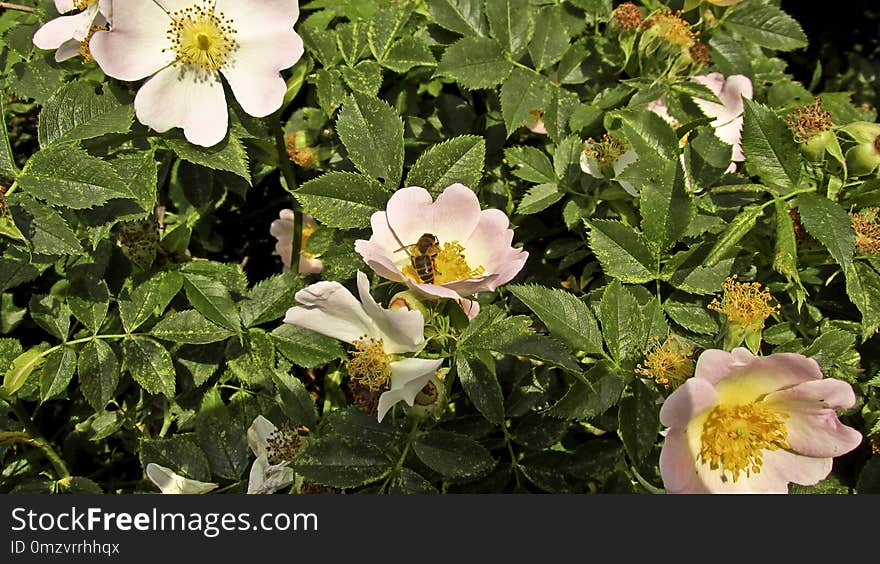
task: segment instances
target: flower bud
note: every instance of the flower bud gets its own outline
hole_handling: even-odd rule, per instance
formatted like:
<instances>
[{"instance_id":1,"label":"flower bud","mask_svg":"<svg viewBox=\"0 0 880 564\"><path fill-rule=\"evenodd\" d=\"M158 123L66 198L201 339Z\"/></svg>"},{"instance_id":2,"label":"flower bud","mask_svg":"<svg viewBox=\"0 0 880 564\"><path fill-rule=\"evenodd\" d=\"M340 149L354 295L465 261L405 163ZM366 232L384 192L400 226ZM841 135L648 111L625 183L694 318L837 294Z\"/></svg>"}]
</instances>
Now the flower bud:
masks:
<instances>
[{"instance_id":1,"label":"flower bud","mask_svg":"<svg viewBox=\"0 0 880 564\"><path fill-rule=\"evenodd\" d=\"M421 391L415 398L413 405L405 407L407 415L416 418L430 418L435 419L439 418L446 407L446 389L444 383L445 377L449 370L448 368L442 368L435 373Z\"/></svg>"},{"instance_id":2,"label":"flower bud","mask_svg":"<svg viewBox=\"0 0 880 564\"><path fill-rule=\"evenodd\" d=\"M880 125L872 122L860 121L856 121L842 127L841 130L848 134L858 143L874 143L877 137L880 136Z\"/></svg>"},{"instance_id":3,"label":"flower bud","mask_svg":"<svg viewBox=\"0 0 880 564\"><path fill-rule=\"evenodd\" d=\"M846 154L846 159L847 169L850 176L864 176L873 173L880 163L880 135L871 142L864 142L849 149Z\"/></svg>"},{"instance_id":4,"label":"flower bud","mask_svg":"<svg viewBox=\"0 0 880 564\"><path fill-rule=\"evenodd\" d=\"M419 311L425 316L427 316L427 310L424 303L420 300L418 294L417 294L409 290L399 292L393 296L389 302L389 309L392 310L406 309Z\"/></svg>"},{"instance_id":5,"label":"flower bud","mask_svg":"<svg viewBox=\"0 0 880 564\"><path fill-rule=\"evenodd\" d=\"M826 148L833 138L835 137L833 131L828 130L820 133L804 143L799 144L799 149L804 157L811 162L821 162L824 158Z\"/></svg>"}]
</instances>

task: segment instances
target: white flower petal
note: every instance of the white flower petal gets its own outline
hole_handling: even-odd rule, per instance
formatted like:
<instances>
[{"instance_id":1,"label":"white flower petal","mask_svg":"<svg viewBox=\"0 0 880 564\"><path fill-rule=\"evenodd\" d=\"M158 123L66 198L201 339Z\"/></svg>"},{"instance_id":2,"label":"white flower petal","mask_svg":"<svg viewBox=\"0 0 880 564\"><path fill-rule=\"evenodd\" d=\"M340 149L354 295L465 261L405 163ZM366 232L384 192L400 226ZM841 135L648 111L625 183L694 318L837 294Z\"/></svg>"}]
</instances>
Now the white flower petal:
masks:
<instances>
[{"instance_id":1,"label":"white flower petal","mask_svg":"<svg viewBox=\"0 0 880 564\"><path fill-rule=\"evenodd\" d=\"M117 0L113 4L113 31L97 31L90 41L90 50L97 63L108 76L127 81L139 80L151 75L171 64L175 58L175 52L170 49L171 44L166 35L171 22L169 15L153 1L135 0Z\"/></svg>"},{"instance_id":2,"label":"white flower petal","mask_svg":"<svg viewBox=\"0 0 880 564\"><path fill-rule=\"evenodd\" d=\"M178 474L166 467L153 463L149 463L146 468L147 477L160 489L163 494L199 494L208 492L218 487L219 484L203 482L186 478Z\"/></svg>"},{"instance_id":3,"label":"white flower petal","mask_svg":"<svg viewBox=\"0 0 880 564\"><path fill-rule=\"evenodd\" d=\"M274 465L270 465L265 454L255 460L251 468L249 475L247 494L270 494L293 483L295 478L295 474L293 470L285 464Z\"/></svg>"},{"instance_id":4,"label":"white flower petal","mask_svg":"<svg viewBox=\"0 0 880 564\"><path fill-rule=\"evenodd\" d=\"M268 437L277 430L277 427L270 421L260 414L254 420L252 424L248 429L246 433L248 444L255 456L259 457L267 454L267 443Z\"/></svg>"},{"instance_id":5,"label":"white flower petal","mask_svg":"<svg viewBox=\"0 0 880 564\"><path fill-rule=\"evenodd\" d=\"M59 14L63 14L67 12L71 11L75 9L74 0L54 0L55 7Z\"/></svg>"},{"instance_id":6,"label":"white flower petal","mask_svg":"<svg viewBox=\"0 0 880 564\"><path fill-rule=\"evenodd\" d=\"M79 13L67 16L61 16L49 21L37 30L33 37L33 44L41 49L56 49L69 40L81 41L87 36L97 12L97 5Z\"/></svg>"},{"instance_id":7,"label":"white flower petal","mask_svg":"<svg viewBox=\"0 0 880 564\"><path fill-rule=\"evenodd\" d=\"M429 359L409 358L389 363L392 371L391 380L391 388L380 396L378 406L378 420L381 421L389 410L398 402L405 401L409 406L413 405L415 398L442 364L443 359Z\"/></svg>"},{"instance_id":8,"label":"white flower petal","mask_svg":"<svg viewBox=\"0 0 880 564\"><path fill-rule=\"evenodd\" d=\"M80 42L75 40L69 40L61 45L55 52L55 58L56 62L61 62L78 55L80 50Z\"/></svg>"},{"instance_id":9,"label":"white flower petal","mask_svg":"<svg viewBox=\"0 0 880 564\"><path fill-rule=\"evenodd\" d=\"M174 127L182 127L187 141L202 146L212 146L222 141L227 132L228 114L223 87L216 73L208 74L191 65L179 65L165 68L150 79L141 87L135 99L135 109L139 121L159 132L164 132Z\"/></svg>"},{"instance_id":10,"label":"white flower petal","mask_svg":"<svg viewBox=\"0 0 880 564\"><path fill-rule=\"evenodd\" d=\"M384 339L384 348L387 353L392 354L417 351L424 342L424 317L420 311L404 309L396 310L385 309L379 306L369 293L370 287L368 278L362 271L357 272L357 285L363 309L370 317L375 325L377 332L371 333L374 337L380 337Z\"/></svg>"},{"instance_id":11,"label":"white flower petal","mask_svg":"<svg viewBox=\"0 0 880 564\"><path fill-rule=\"evenodd\" d=\"M375 330L375 326L361 304L346 288L337 282L323 281L311 285L297 292L295 298L300 305L288 309L284 321L351 344L365 334L372 335Z\"/></svg>"}]
</instances>

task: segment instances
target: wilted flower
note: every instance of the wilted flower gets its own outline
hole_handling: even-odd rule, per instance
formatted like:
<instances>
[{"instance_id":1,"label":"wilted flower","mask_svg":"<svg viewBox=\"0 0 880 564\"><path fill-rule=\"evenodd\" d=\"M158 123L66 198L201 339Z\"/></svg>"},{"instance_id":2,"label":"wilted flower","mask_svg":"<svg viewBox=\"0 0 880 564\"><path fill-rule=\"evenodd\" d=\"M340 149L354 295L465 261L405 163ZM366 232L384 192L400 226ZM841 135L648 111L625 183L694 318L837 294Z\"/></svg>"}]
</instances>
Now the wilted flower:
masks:
<instances>
[{"instance_id":1,"label":"wilted flower","mask_svg":"<svg viewBox=\"0 0 880 564\"><path fill-rule=\"evenodd\" d=\"M289 272L291 268L293 241L294 215L293 209L282 209L279 214L279 219L273 220L270 226L270 234L277 239L274 252L282 258L283 272ZM305 251L306 242L317 229L317 224L312 216L304 213L303 217L301 247L298 271L302 274L320 273L323 269L323 262L314 255Z\"/></svg>"},{"instance_id":2,"label":"wilted flower","mask_svg":"<svg viewBox=\"0 0 880 564\"><path fill-rule=\"evenodd\" d=\"M756 357L743 347L730 352L714 349L703 352L698 359L695 374L667 398L660 411L660 421L667 429L660 457L660 468L665 488L670 493L787 493L788 482L812 486L827 477L832 467L832 459L856 448L862 440L862 434L838 421L835 410L850 408L855 404L855 395L848 383L824 377L817 362L800 354L784 353Z\"/></svg>"},{"instance_id":3,"label":"wilted flower","mask_svg":"<svg viewBox=\"0 0 880 564\"><path fill-rule=\"evenodd\" d=\"M420 351L424 344L424 317L419 310L400 309L394 310L382 308L369 294L369 282L364 272L357 272L357 280L360 302L343 286L337 282L323 281L306 287L294 296L299 305L288 309L284 321L351 344L355 348L347 365L349 375L361 384L375 391L383 391L379 399L378 418L380 422L395 403L404 401L411 406L415 398L442 363L444 359L400 358L400 354Z\"/></svg>"},{"instance_id":4,"label":"wilted flower","mask_svg":"<svg viewBox=\"0 0 880 564\"><path fill-rule=\"evenodd\" d=\"M272 493L293 483L295 476L293 469L288 466L288 462L293 458L301 443L299 436L295 429L288 426L279 428L261 415L256 417L247 431L247 441L251 451L257 457L250 470L247 494L265 494Z\"/></svg>"},{"instance_id":5,"label":"wilted flower","mask_svg":"<svg viewBox=\"0 0 880 564\"><path fill-rule=\"evenodd\" d=\"M46 23L37 30L33 37L33 44L41 49L56 49L55 60L61 62L81 53L86 61L90 58L88 43L91 36L95 31L102 28L110 20L112 7L111 0L55 0L55 6L60 15L76 10L80 11L75 14L61 16Z\"/></svg>"},{"instance_id":6,"label":"wilted flower","mask_svg":"<svg viewBox=\"0 0 880 564\"><path fill-rule=\"evenodd\" d=\"M642 16L640 8L632 2L625 2L613 9L612 16L613 23L626 31L632 31L638 28L642 22Z\"/></svg>"},{"instance_id":7,"label":"wilted flower","mask_svg":"<svg viewBox=\"0 0 880 564\"><path fill-rule=\"evenodd\" d=\"M182 126L186 140L198 145L211 146L223 140L228 128L228 110L220 75L224 77L244 112L256 117L265 117L280 108L287 87L280 71L295 64L303 54L302 40L292 28L300 13L297 1L278 1L244 2L237 0L115 0L112 30L95 32L90 44L92 54L105 73L120 80L133 81L152 76L139 90L135 99L135 110L139 121L159 132Z\"/></svg>"},{"instance_id":8,"label":"wilted flower","mask_svg":"<svg viewBox=\"0 0 880 564\"><path fill-rule=\"evenodd\" d=\"M786 116L786 120L795 140L799 145L801 152L812 161L820 161L827 145L834 137L832 129L831 114L821 106L820 98L816 97L813 103L798 106L791 113Z\"/></svg>"},{"instance_id":9,"label":"wilted flower","mask_svg":"<svg viewBox=\"0 0 880 564\"><path fill-rule=\"evenodd\" d=\"M700 98L693 99L704 114L708 117L714 118L710 125L715 129L716 136L722 141L732 146L732 162L727 172L735 172L737 163L746 160L741 144L744 106L743 98L752 99L753 93L752 81L744 75L731 75L726 80L721 73L714 72L706 75L694 76L693 80L708 87L720 100L721 104Z\"/></svg>"},{"instance_id":10,"label":"wilted flower","mask_svg":"<svg viewBox=\"0 0 880 564\"><path fill-rule=\"evenodd\" d=\"M637 366L635 372L640 375L654 380L668 389L674 389L679 386L694 373L693 347L671 335L661 344L658 340L651 349L644 352L644 361Z\"/></svg>"},{"instance_id":11,"label":"wilted flower","mask_svg":"<svg viewBox=\"0 0 880 564\"><path fill-rule=\"evenodd\" d=\"M855 242L855 249L858 254L865 255L873 255L880 254L880 208L875 207L867 208L855 213L851 213L853 227L856 235Z\"/></svg>"},{"instance_id":12,"label":"wilted flower","mask_svg":"<svg viewBox=\"0 0 880 564\"><path fill-rule=\"evenodd\" d=\"M146 468L146 476L160 489L162 494L201 494L206 493L218 487L218 484L203 482L183 477L166 467L153 463L149 463Z\"/></svg>"},{"instance_id":13,"label":"wilted flower","mask_svg":"<svg viewBox=\"0 0 880 564\"><path fill-rule=\"evenodd\" d=\"M630 164L637 160L637 154L632 150L627 148L623 142L609 133L605 133L601 139L597 141L591 138L584 142L583 148L580 158L580 167L586 173L596 178L604 178L611 179L618 175ZM630 182L618 181L622 188L635 197L640 193Z\"/></svg>"},{"instance_id":14,"label":"wilted flower","mask_svg":"<svg viewBox=\"0 0 880 564\"><path fill-rule=\"evenodd\" d=\"M754 282L741 283L736 281L737 275L727 278L722 285L723 291L721 299L714 299L707 308L720 312L726 317L727 326L726 348L732 348L745 342L752 351L757 351L760 345L761 333L765 325L765 320L771 315L779 310L779 305L771 305L773 298L769 291L762 288L760 283Z\"/></svg>"},{"instance_id":15,"label":"wilted flower","mask_svg":"<svg viewBox=\"0 0 880 564\"><path fill-rule=\"evenodd\" d=\"M511 280L524 266L529 253L511 246L513 235L507 215L496 209L481 210L478 198L470 188L457 183L446 188L433 203L430 193L422 187L409 187L398 190L389 199L385 212L375 212L371 218L372 234L370 240L356 240L355 249L376 273L387 279L403 283L426 297L458 299L469 318L475 316L478 309L476 302L464 298L482 291L492 291ZM426 243L426 248L419 250L420 240Z\"/></svg>"}]
</instances>

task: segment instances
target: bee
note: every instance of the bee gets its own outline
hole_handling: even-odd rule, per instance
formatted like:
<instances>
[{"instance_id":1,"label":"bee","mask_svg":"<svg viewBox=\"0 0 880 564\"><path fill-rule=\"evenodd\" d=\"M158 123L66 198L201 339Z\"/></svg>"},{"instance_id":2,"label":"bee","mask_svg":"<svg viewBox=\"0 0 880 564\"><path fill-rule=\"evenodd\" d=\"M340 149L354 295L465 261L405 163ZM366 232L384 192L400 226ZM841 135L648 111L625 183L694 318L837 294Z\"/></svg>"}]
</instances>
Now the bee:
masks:
<instances>
[{"instance_id":1,"label":"bee","mask_svg":"<svg viewBox=\"0 0 880 564\"><path fill-rule=\"evenodd\" d=\"M430 233L423 233L415 244L405 246L401 248L406 251L409 256L411 265L416 272L419 278L423 283L430 284L434 283L436 269L435 258L442 251L436 236Z\"/></svg>"}]
</instances>

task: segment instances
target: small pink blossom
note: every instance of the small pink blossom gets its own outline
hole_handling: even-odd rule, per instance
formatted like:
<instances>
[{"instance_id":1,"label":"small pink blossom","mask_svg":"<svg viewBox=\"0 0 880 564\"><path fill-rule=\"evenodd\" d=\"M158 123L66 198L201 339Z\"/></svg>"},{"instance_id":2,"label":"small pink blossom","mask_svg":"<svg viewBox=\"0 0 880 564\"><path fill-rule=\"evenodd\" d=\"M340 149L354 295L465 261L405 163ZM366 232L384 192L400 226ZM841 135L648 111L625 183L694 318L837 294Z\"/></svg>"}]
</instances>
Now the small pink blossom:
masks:
<instances>
[{"instance_id":1,"label":"small pink blossom","mask_svg":"<svg viewBox=\"0 0 880 564\"><path fill-rule=\"evenodd\" d=\"M719 99L721 104L698 98L693 99L705 116L714 118L710 125L715 129L716 136L725 143L732 146L732 162L728 172L735 172L737 163L746 160L741 144L744 106L743 98L752 99L753 93L753 86L751 81L746 75L731 75L726 80L721 73L715 72L706 75L694 76L693 80L709 88Z\"/></svg>"},{"instance_id":2,"label":"small pink blossom","mask_svg":"<svg viewBox=\"0 0 880 564\"><path fill-rule=\"evenodd\" d=\"M427 297L456 299L471 319L475 316L479 308L476 302L466 298L483 291L492 291L511 280L524 266L528 253L512 246L513 230L509 228L509 219L505 213L497 209L482 210L476 194L466 186L457 183L448 187L433 201L429 192L422 187L408 187L396 191L388 201L386 211L374 213L371 218L372 234L370 240L356 240L355 249L375 272L384 278L405 284L413 290ZM434 258L434 283L426 282L415 272L411 260L416 242L425 234L436 236L441 253Z\"/></svg>"},{"instance_id":3,"label":"small pink blossom","mask_svg":"<svg viewBox=\"0 0 880 564\"><path fill-rule=\"evenodd\" d=\"M714 349L703 351L697 362L695 374L667 398L660 411L660 422L668 428L660 457L660 471L668 493L788 493L788 482L811 486L826 478L832 469L832 459L856 448L863 439L858 431L841 423L834 410L851 408L856 402L851 386L843 381L824 377L817 362L800 354L780 353L758 358L745 348L737 348L730 352Z\"/></svg>"},{"instance_id":4,"label":"small pink blossom","mask_svg":"<svg viewBox=\"0 0 880 564\"><path fill-rule=\"evenodd\" d=\"M59 14L65 14L46 23L37 30L33 38L34 45L41 49L51 50L56 49L55 60L59 62L66 60L80 53L82 44L89 36L93 28L106 25L110 19L112 7L111 0L91 0L75 2L71 0L55 0L55 7ZM79 10L76 14L70 14L74 10Z\"/></svg>"},{"instance_id":5,"label":"small pink blossom","mask_svg":"<svg viewBox=\"0 0 880 564\"><path fill-rule=\"evenodd\" d=\"M279 214L279 218L271 222L270 229L270 234L277 239L274 252L281 257L283 265L283 271L288 273L291 269L294 221L294 212L290 209L283 209ZM323 269L323 262L314 255L301 250L299 257L299 263L298 272L302 274L320 273ZM308 239L317 228L317 224L312 216L304 213L302 231L302 248L304 249Z\"/></svg>"}]
</instances>

